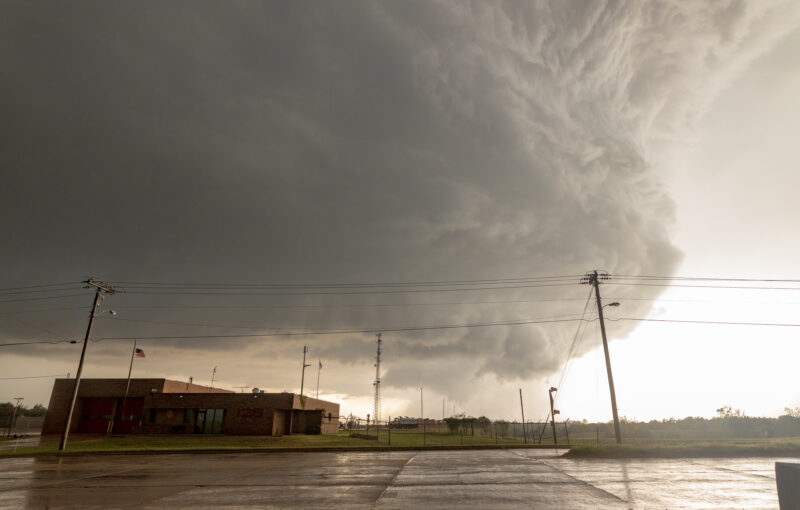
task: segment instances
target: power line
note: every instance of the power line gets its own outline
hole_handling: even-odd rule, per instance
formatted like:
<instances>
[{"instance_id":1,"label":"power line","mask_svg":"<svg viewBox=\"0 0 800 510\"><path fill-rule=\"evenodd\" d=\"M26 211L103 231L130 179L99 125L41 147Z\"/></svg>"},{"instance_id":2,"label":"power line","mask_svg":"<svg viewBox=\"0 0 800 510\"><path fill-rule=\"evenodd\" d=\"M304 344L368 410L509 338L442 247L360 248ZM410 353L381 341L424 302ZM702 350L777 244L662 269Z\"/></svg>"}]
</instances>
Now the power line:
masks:
<instances>
[{"instance_id":1,"label":"power line","mask_svg":"<svg viewBox=\"0 0 800 510\"><path fill-rule=\"evenodd\" d=\"M46 344L55 344L68 343L72 344L83 343L76 340L57 340L53 341L40 341L24 342L4 343L0 343L0 347L17 346L23 345Z\"/></svg>"},{"instance_id":2,"label":"power line","mask_svg":"<svg viewBox=\"0 0 800 510\"><path fill-rule=\"evenodd\" d=\"M295 336L318 335L369 333L392 331L397 332L454 329L477 327L506 326L568 322L580 321L580 318L539 320L538 319L528 320L509 321L478 323L426 326L381 327L357 329L314 330L306 331L275 332L256 334L201 335L182 335L130 336L108 337L99 338L95 341L108 340L161 339L167 340L178 339L197 339L250 338L282 336Z\"/></svg>"},{"instance_id":3,"label":"power line","mask_svg":"<svg viewBox=\"0 0 800 510\"><path fill-rule=\"evenodd\" d=\"M615 275L617 274L611 276L616 279L637 279L660 280L673 280L696 281L726 281L731 282L735 281L742 282L766 282L789 283L800 283L800 279L785 279L763 278L741 278L719 277L700 277L678 276L665 276L643 275Z\"/></svg>"},{"instance_id":4,"label":"power line","mask_svg":"<svg viewBox=\"0 0 800 510\"><path fill-rule=\"evenodd\" d=\"M75 297L84 297L87 295L84 293L80 294L73 294L56 296L52 296L29 298L22 298L8 299L0 300L0 303L9 303L29 301L35 301L55 299L59 299Z\"/></svg>"},{"instance_id":5,"label":"power line","mask_svg":"<svg viewBox=\"0 0 800 510\"><path fill-rule=\"evenodd\" d=\"M10 311L0 312L0 316L5 315L12 315L33 313L53 311L84 310L86 307L62 307L60 308L46 308L42 309L22 310Z\"/></svg>"},{"instance_id":6,"label":"power line","mask_svg":"<svg viewBox=\"0 0 800 510\"><path fill-rule=\"evenodd\" d=\"M477 287L465 288L439 288L375 290L340 291L330 292L326 291L314 292L233 292L211 291L183 291L175 290L161 291L161 289L154 289L150 291L142 290L127 291L128 294L169 295L185 295L206 296L210 295L241 296L287 296L302 295L306 296L325 295L351 295L384 294L424 293L445 292L457 292L530 288L537 288L567 286L572 286L576 283L545 283L526 285Z\"/></svg>"},{"instance_id":7,"label":"power line","mask_svg":"<svg viewBox=\"0 0 800 510\"><path fill-rule=\"evenodd\" d=\"M578 325L569 350L568 355L563 368L562 373L556 386L558 391L554 400L553 405L557 403L559 397L563 391L563 384L569 369L569 363L581 342L586 331L585 326L581 332L581 327L585 325L585 321L582 320ZM581 319L584 319L592 296L592 289L590 289L581 315Z\"/></svg>"},{"instance_id":8,"label":"power line","mask_svg":"<svg viewBox=\"0 0 800 510\"><path fill-rule=\"evenodd\" d=\"M675 323L698 324L725 325L750 326L775 327L800 327L800 323L773 323L751 322L721 321L686 320L678 319L663 319L643 318L621 317L620 318L610 319L605 319L611 321L629 321L652 322Z\"/></svg>"},{"instance_id":9,"label":"power line","mask_svg":"<svg viewBox=\"0 0 800 510\"><path fill-rule=\"evenodd\" d=\"M52 374L50 375L31 376L15 377L0 377L0 380L9 380L30 379L46 378L59 377L64 377L68 374Z\"/></svg>"},{"instance_id":10,"label":"power line","mask_svg":"<svg viewBox=\"0 0 800 510\"><path fill-rule=\"evenodd\" d=\"M53 335L57 337L61 335L50 330L36 325L15 317L9 317L10 319L26 326L30 328L34 329Z\"/></svg>"},{"instance_id":11,"label":"power line","mask_svg":"<svg viewBox=\"0 0 800 510\"><path fill-rule=\"evenodd\" d=\"M55 287L73 285L80 285L84 282L69 282L48 284L34 285L30 286L12 287L0 288L0 292L21 290L30 289L35 289L51 287Z\"/></svg>"},{"instance_id":12,"label":"power line","mask_svg":"<svg viewBox=\"0 0 800 510\"><path fill-rule=\"evenodd\" d=\"M332 283L247 283L236 284L227 283L159 282L120 282L121 287L134 288L144 286L155 288L164 287L201 287L224 288L321 288L370 287L432 286L441 285L463 285L520 282L527 282L557 280L571 280L578 279L582 275L562 275L558 276L541 276L493 279L459 280L441 280L406 282L366 282L354 283L350 282Z\"/></svg>"},{"instance_id":13,"label":"power line","mask_svg":"<svg viewBox=\"0 0 800 510\"><path fill-rule=\"evenodd\" d=\"M615 282L603 282L604 285L631 286L665 287L694 288L725 289L758 290L791 290L800 291L800 287L781 287L759 286L740 286L718 285L701 285L683 284L661 283L637 283Z\"/></svg>"},{"instance_id":14,"label":"power line","mask_svg":"<svg viewBox=\"0 0 800 510\"><path fill-rule=\"evenodd\" d=\"M254 334L200 335L182 335L128 336L106 337L96 339L96 341L111 340L123 340L144 339L148 340L211 339L240 338L251 338L285 336L325 335L340 334L373 333L377 331L405 332L416 331L455 329L477 327L510 326L533 324L561 323L570 322L596 322L598 318L581 318L576 317L561 319L529 319L514 321L507 321L426 326L384 327L370 328L273 332ZM800 327L800 323L773 323L693 320L671 319L658 319L627 317L605 319L609 321L632 321L674 323L722 325L776 327ZM0 344L0 347L24 345L69 343L73 344L82 343L76 340L60 340L56 341L42 341L7 343Z\"/></svg>"},{"instance_id":15,"label":"power line","mask_svg":"<svg viewBox=\"0 0 800 510\"><path fill-rule=\"evenodd\" d=\"M49 293L69 291L76 290L81 287L71 286L63 288L51 288L45 289L27 290L5 291L1 291L0 295L31 294L48 292Z\"/></svg>"}]
</instances>

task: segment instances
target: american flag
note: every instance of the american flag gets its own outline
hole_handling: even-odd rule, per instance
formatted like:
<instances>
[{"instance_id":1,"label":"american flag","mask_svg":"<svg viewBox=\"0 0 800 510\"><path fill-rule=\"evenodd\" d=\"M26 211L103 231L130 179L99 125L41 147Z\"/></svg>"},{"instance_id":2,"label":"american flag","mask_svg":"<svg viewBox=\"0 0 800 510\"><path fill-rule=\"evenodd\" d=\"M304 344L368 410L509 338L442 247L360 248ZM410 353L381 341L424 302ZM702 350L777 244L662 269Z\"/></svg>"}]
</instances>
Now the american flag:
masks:
<instances>
[{"instance_id":1,"label":"american flag","mask_svg":"<svg viewBox=\"0 0 800 510\"><path fill-rule=\"evenodd\" d=\"M145 354L143 350L139 348L136 348L134 353L134 357L141 358L145 358Z\"/></svg>"}]
</instances>

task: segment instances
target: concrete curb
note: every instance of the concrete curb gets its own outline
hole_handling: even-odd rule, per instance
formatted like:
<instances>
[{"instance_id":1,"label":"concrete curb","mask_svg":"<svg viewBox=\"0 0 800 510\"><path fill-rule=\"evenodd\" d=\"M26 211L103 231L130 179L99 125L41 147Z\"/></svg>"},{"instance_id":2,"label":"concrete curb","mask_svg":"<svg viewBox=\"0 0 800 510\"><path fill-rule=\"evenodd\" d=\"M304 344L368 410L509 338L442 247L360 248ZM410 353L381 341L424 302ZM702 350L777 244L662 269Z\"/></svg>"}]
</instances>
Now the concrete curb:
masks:
<instances>
[{"instance_id":1,"label":"concrete curb","mask_svg":"<svg viewBox=\"0 0 800 510\"><path fill-rule=\"evenodd\" d=\"M526 445L469 445L413 446L397 446L331 447L309 448L280 448L222 449L218 448L185 450L175 449L153 450L85 451L77 452L65 451L67 452L0 453L0 458L37 457L61 457L95 455L123 455L192 454L228 454L232 453L241 454L301 453L376 452L409 451L446 451L469 450L500 450L519 449L542 450L569 450L570 445Z\"/></svg>"}]
</instances>

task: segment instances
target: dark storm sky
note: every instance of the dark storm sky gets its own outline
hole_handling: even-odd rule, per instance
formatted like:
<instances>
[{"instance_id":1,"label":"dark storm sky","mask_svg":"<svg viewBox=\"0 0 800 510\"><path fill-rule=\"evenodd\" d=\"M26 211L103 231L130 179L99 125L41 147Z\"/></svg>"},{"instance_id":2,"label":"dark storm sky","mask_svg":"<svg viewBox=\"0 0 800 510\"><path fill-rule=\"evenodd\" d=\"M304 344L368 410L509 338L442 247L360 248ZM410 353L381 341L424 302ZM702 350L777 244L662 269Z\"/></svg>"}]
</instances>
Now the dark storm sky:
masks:
<instances>
[{"instance_id":1,"label":"dark storm sky","mask_svg":"<svg viewBox=\"0 0 800 510\"><path fill-rule=\"evenodd\" d=\"M92 275L112 282L344 282L452 280L574 274L597 268L620 274L671 274L681 256L670 240L674 208L659 175L661 157L703 106L702 85L730 71L739 49L762 36L765 17L780 18L780 11L733 2L707 5L629 2L433 3L429 2L99 3L9 2L0 7L0 142L3 287L80 280ZM256 307L288 303L277 297L113 296L115 308L160 304L252 306L248 309L126 311L119 316L166 322L201 322L269 328L461 323L580 313L586 287L555 291L521 289L457 295L397 296L393 302L423 301L528 300L562 297L579 300L543 308L532 305L369 308L298 313ZM574 326L527 326L394 335L394 365L387 365L389 385L414 385L450 372L506 380L551 374L564 360ZM303 338L173 344L173 374L188 374L179 352L210 352L232 366L255 351L272 353L273 361L292 360ZM354 359L367 360L372 351L371 335L348 335L321 340L316 351L351 368ZM104 335L209 332L174 325L117 323L105 325ZM71 337L80 334L86 315L78 311L42 317L39 325ZM291 304L389 302L379 295L337 299L313 296L291 299ZM0 333L8 341L43 334L3 320ZM72 359L72 350L33 348L22 353L35 359ZM95 360L119 357L111 341L95 351ZM46 302L5 304L9 311L53 304ZM340 393L360 394L343 376ZM647 313L648 303L631 303L630 313ZM89 295L67 305L88 307ZM640 290L637 295L652 298L658 291Z\"/></svg>"}]
</instances>

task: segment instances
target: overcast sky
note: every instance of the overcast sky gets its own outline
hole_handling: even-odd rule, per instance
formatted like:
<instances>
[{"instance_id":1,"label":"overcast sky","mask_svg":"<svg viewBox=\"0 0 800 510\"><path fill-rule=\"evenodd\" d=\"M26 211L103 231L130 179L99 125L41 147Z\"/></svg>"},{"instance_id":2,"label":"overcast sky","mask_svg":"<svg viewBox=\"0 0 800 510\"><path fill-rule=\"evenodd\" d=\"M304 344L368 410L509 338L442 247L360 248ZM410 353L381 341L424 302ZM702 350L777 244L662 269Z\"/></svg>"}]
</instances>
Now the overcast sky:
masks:
<instances>
[{"instance_id":1,"label":"overcast sky","mask_svg":"<svg viewBox=\"0 0 800 510\"><path fill-rule=\"evenodd\" d=\"M441 2L92 3L4 2L0 8L0 159L1 288L79 281L92 276L129 290L106 298L94 332L84 377L125 377L134 336L148 356L135 364L134 375L209 381L216 365L216 387L257 386L268 391L299 391L303 344L311 347L305 388L316 389L317 359L322 361L320 396L342 401L344 413L370 413L376 330L580 317L590 289L577 283L584 272L599 268L613 275L678 275L797 279L798 182L800 10L796 2ZM790 361L800 355L792 328L735 328L615 321L609 327L621 415L642 418L711 414L725 404L771 416L800 403ZM443 398L448 411L517 418L517 389L522 387L534 415L545 413L546 387L560 382L577 327L571 322L384 332L384 415L416 414L420 386L437 410ZM602 292L621 303L609 316L796 323L797 291L757 292L607 285ZM57 291L0 295L0 343L82 338L92 295L76 283ZM227 289L215 295L144 293L135 283L311 284L493 280L556 275L573 277L560 286L474 285L437 292L325 293L318 288L292 296ZM563 382L562 413L570 418L610 419L594 324L588 323ZM1 348L0 371L5 378L74 373L81 346L61 343ZM0 401L23 395L29 404L48 401L52 378L0 381ZM295 332L326 329L365 330L361 333L260 337L279 330Z\"/></svg>"}]
</instances>

